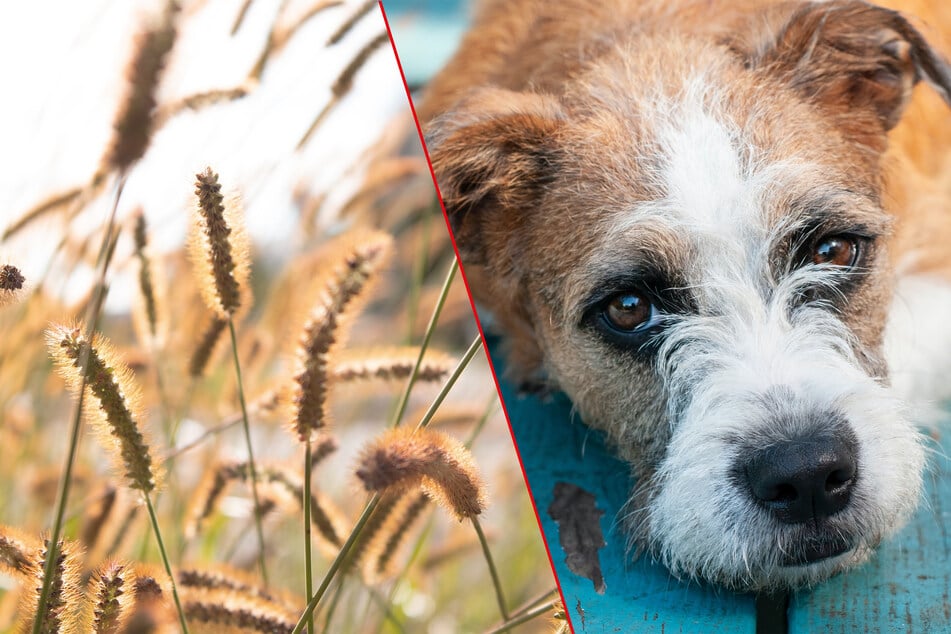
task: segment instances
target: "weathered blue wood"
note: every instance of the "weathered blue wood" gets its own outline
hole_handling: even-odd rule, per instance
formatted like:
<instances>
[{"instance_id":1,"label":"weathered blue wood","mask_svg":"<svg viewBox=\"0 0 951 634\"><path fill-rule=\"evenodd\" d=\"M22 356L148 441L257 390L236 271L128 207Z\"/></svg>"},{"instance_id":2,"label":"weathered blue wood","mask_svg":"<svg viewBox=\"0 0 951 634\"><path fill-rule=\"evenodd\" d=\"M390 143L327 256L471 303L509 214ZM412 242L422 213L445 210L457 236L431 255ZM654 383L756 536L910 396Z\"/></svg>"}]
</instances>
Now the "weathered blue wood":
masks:
<instances>
[{"instance_id":1,"label":"weathered blue wood","mask_svg":"<svg viewBox=\"0 0 951 634\"><path fill-rule=\"evenodd\" d=\"M600 433L591 430L572 417L570 405L564 396L558 395L546 401L533 397L520 397L512 385L502 382L503 396L548 545L553 555L556 571L576 633L652 632L709 634L715 632L755 632L754 602L752 595L741 595L696 584L677 581L661 566L644 557L633 563L626 552L626 536L617 524L618 514L630 491L631 481L628 468L606 450ZM595 592L592 581L570 572L565 562L565 554L559 545L558 528L547 512L555 483L561 481L572 483L595 495L598 508L604 511L600 524L607 545L599 551L606 588L604 595ZM494 354L495 367L501 378L503 369L499 354Z\"/></svg>"},{"instance_id":2,"label":"weathered blue wood","mask_svg":"<svg viewBox=\"0 0 951 634\"><path fill-rule=\"evenodd\" d=\"M406 78L410 86L422 85L444 65L456 48L465 31L468 21L468 4L457 0L385 0L384 5Z\"/></svg>"},{"instance_id":3,"label":"weathered blue wood","mask_svg":"<svg viewBox=\"0 0 951 634\"><path fill-rule=\"evenodd\" d=\"M873 559L862 567L832 579L810 591L798 593L793 599L790 611L790 632L797 634L852 632L911 633L951 633L951 457L951 424L941 424L940 446L930 457L931 467L926 476L925 500L908 526L881 547Z\"/></svg>"}]
</instances>

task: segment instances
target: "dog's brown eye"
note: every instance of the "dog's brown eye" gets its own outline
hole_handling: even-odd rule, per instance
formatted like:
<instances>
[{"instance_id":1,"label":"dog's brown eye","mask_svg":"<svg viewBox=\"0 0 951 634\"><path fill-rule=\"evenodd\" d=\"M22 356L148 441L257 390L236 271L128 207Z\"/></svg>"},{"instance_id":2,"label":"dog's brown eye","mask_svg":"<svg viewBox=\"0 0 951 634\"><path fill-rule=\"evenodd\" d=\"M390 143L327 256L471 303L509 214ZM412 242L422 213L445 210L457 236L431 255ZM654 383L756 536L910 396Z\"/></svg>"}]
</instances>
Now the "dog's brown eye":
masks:
<instances>
[{"instance_id":1,"label":"dog's brown eye","mask_svg":"<svg viewBox=\"0 0 951 634\"><path fill-rule=\"evenodd\" d=\"M858 244L855 238L842 235L836 235L824 238L818 242L813 251L812 259L814 264L829 264L835 266L848 267L854 265L858 254Z\"/></svg>"},{"instance_id":2,"label":"dog's brown eye","mask_svg":"<svg viewBox=\"0 0 951 634\"><path fill-rule=\"evenodd\" d=\"M604 309L604 315L611 326L620 331L633 331L650 320L652 315L652 309L651 302L640 294L630 292L616 295Z\"/></svg>"}]
</instances>

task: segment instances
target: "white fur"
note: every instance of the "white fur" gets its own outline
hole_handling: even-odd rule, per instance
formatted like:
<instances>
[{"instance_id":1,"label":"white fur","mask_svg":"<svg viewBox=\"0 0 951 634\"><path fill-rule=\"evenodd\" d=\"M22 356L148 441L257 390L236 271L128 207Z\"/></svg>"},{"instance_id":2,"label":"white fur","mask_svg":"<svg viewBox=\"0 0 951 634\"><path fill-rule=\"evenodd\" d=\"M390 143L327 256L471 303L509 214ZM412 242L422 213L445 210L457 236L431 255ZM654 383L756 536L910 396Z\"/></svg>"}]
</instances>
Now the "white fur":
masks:
<instances>
[{"instance_id":1,"label":"white fur","mask_svg":"<svg viewBox=\"0 0 951 634\"><path fill-rule=\"evenodd\" d=\"M924 457L919 434L890 390L868 374L853 353L851 333L830 308L819 303L797 308L796 296L801 289L832 284L841 273L832 267L807 266L776 282L768 267L769 247L783 227L771 227L765 210L783 182L801 179L812 168L799 164L758 164L723 114L716 112L716 100L695 89L688 85L686 101L671 106L666 128L660 128L660 150L666 161L661 172L667 196L634 212L635 219L664 217L688 242L696 256L687 277L700 302L700 315L671 316L657 363L669 392L672 439L655 479L656 492L645 514L655 551L675 574L701 577L748 588L811 583L842 567L865 559L878 542L902 524L918 502ZM846 418L858 441L859 474L849 506L832 518L832 524L856 538L857 546L848 553L810 566L784 567L781 562L796 529L783 524L753 502L752 496L728 477L738 457L734 438L759 438L776 443L802 430L770 428L775 418L760 404L766 395L778 392L786 395L783 407L807 419L835 412ZM951 303L951 287L942 299ZM636 230L634 221L625 230Z\"/></svg>"},{"instance_id":2,"label":"white fur","mask_svg":"<svg viewBox=\"0 0 951 634\"><path fill-rule=\"evenodd\" d=\"M912 275L899 278L886 329L885 352L895 393L910 402L928 405L951 397L951 383L946 378L951 375L951 329L947 320L951 312L951 284L942 278L920 275Z\"/></svg>"}]
</instances>

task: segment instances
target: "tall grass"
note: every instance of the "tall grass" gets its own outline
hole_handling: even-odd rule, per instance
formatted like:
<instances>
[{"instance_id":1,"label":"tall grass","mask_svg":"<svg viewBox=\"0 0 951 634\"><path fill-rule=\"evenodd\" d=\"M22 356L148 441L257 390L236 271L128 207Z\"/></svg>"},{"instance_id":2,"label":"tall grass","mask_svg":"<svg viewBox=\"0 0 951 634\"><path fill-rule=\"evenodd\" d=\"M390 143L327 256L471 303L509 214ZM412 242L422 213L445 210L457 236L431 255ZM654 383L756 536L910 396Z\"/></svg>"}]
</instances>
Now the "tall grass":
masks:
<instances>
[{"instance_id":1,"label":"tall grass","mask_svg":"<svg viewBox=\"0 0 951 634\"><path fill-rule=\"evenodd\" d=\"M227 201L246 184L200 171L197 190L182 178L177 216L198 218L191 243L159 248L148 200L125 201L124 185L137 177L161 129L196 109L213 122L215 112L268 87L270 68L294 52L289 41L319 20L325 24L329 51L359 34L362 23L382 24L373 3L282 4L247 82L235 89L209 87L193 96L162 101L164 74L196 11L168 1L136 39L111 138L85 184L49 193L6 225L0 253L0 447L0 630L44 632L353 632L547 630L554 584L462 284L431 190L420 198L419 152L404 156L405 136L389 133L345 171L352 182L366 175L357 191L303 191L295 195L301 225L278 254L240 243L242 219L265 211L249 196L246 213ZM331 112L345 121L347 100L359 98L361 74L371 56L390 53L377 34L357 43L301 141L304 148L317 140ZM22 266L11 255L29 253L38 240L57 245L48 261ZM223 29L241 34L259 5L248 1ZM134 301L108 301L122 276L133 280ZM343 200L329 232L325 204Z\"/></svg>"}]
</instances>

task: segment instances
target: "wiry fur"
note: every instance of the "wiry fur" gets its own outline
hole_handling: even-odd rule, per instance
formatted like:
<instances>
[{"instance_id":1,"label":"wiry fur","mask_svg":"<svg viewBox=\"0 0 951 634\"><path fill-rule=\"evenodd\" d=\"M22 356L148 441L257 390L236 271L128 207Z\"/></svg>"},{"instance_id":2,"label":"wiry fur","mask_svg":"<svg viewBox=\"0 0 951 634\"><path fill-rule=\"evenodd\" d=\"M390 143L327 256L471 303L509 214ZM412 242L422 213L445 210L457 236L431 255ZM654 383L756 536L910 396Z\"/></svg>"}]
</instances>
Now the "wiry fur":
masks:
<instances>
[{"instance_id":1,"label":"wiry fur","mask_svg":"<svg viewBox=\"0 0 951 634\"><path fill-rule=\"evenodd\" d=\"M928 210L951 210L951 190L939 167L951 164L945 111L935 95L949 99L951 71L921 33L897 13L852 0L620 2L522 0L518 2L487 2L460 52L434 81L420 111L441 190L473 291L506 332L516 380L563 389L588 424L604 430L639 478L623 516L637 546L660 558L675 574L751 589L808 585L867 558L877 544L900 528L917 505L924 465L924 445L904 397L923 391L907 363L892 388L888 352L900 350L909 325L939 321L896 317L893 300L915 308L940 308L951 302L951 287L934 292L951 277L951 251L936 242L951 223ZM745 453L789 440L842 434L856 441L858 467L848 506L827 518L800 524L784 524L756 503L738 469ZM660 332L636 349L610 342L592 324L591 314L606 297L654 283L670 302L653 313ZM813 264L807 254L819 238L846 233L863 237L855 269ZM800 566L806 545L831 541L851 547L841 555ZM934 86L932 95L911 89L920 79ZM898 274L916 274L915 281L898 281L899 301L893 299ZM934 14L938 27L951 28L951 15ZM908 354L911 363L940 355Z\"/></svg>"}]
</instances>

